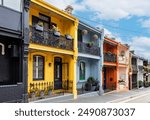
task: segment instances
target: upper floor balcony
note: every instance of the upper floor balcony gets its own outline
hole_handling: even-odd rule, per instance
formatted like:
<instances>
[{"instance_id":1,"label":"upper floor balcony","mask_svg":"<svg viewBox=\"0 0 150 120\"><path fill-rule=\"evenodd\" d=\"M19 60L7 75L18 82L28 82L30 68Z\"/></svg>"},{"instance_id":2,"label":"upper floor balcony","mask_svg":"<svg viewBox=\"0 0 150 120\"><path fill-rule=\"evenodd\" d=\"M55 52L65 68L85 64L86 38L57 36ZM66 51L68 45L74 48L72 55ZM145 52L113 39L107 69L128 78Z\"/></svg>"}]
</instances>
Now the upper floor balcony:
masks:
<instances>
[{"instance_id":1,"label":"upper floor balcony","mask_svg":"<svg viewBox=\"0 0 150 120\"><path fill-rule=\"evenodd\" d=\"M137 73L138 71L137 65L132 65L132 71L133 73Z\"/></svg>"},{"instance_id":2,"label":"upper floor balcony","mask_svg":"<svg viewBox=\"0 0 150 120\"><path fill-rule=\"evenodd\" d=\"M31 25L30 30L30 43L41 45L46 46L57 48L59 49L70 50L72 51L73 49L73 41L72 37L68 35L64 36L60 35L61 34L57 31L49 30L41 30L41 31L37 29L35 28L37 27L32 27Z\"/></svg>"},{"instance_id":3,"label":"upper floor balcony","mask_svg":"<svg viewBox=\"0 0 150 120\"><path fill-rule=\"evenodd\" d=\"M125 56L119 56L119 60L118 58L120 64L128 64L129 62L128 63L128 58Z\"/></svg>"},{"instance_id":4,"label":"upper floor balcony","mask_svg":"<svg viewBox=\"0 0 150 120\"><path fill-rule=\"evenodd\" d=\"M107 52L105 53L104 54L104 62L109 62L116 63L117 61L117 55L113 53Z\"/></svg>"},{"instance_id":5,"label":"upper floor balcony","mask_svg":"<svg viewBox=\"0 0 150 120\"><path fill-rule=\"evenodd\" d=\"M89 43L78 42L78 51L82 53L93 55L98 56L100 56L100 47L93 45L87 44Z\"/></svg>"}]
</instances>

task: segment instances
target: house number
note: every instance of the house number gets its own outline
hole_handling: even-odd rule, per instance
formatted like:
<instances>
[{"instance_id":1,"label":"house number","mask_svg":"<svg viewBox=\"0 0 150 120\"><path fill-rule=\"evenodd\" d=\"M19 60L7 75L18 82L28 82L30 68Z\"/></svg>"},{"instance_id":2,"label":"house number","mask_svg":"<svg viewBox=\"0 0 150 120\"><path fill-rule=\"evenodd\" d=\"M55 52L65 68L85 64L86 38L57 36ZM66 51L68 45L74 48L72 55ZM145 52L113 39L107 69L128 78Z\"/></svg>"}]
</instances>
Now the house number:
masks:
<instances>
[{"instance_id":1,"label":"house number","mask_svg":"<svg viewBox=\"0 0 150 120\"><path fill-rule=\"evenodd\" d=\"M0 43L0 45L2 48L1 54L4 55L5 55L5 48L4 44Z\"/></svg>"}]
</instances>

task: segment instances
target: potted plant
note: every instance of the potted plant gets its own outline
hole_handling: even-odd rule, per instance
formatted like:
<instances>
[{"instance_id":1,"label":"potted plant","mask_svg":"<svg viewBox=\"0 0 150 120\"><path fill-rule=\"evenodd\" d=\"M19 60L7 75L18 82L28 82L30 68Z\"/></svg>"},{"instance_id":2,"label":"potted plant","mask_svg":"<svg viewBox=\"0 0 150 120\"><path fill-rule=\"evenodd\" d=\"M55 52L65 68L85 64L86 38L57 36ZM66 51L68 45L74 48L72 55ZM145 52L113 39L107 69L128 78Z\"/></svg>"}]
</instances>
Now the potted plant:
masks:
<instances>
[{"instance_id":1,"label":"potted plant","mask_svg":"<svg viewBox=\"0 0 150 120\"><path fill-rule=\"evenodd\" d=\"M36 30L41 31L43 31L44 27L43 29L43 22L39 21L36 26L35 25Z\"/></svg>"},{"instance_id":2,"label":"potted plant","mask_svg":"<svg viewBox=\"0 0 150 120\"><path fill-rule=\"evenodd\" d=\"M93 42L89 42L88 44L87 42L87 47L91 47L95 44Z\"/></svg>"},{"instance_id":3,"label":"potted plant","mask_svg":"<svg viewBox=\"0 0 150 120\"><path fill-rule=\"evenodd\" d=\"M40 90L40 98L44 98L45 92L45 90Z\"/></svg>"},{"instance_id":4,"label":"potted plant","mask_svg":"<svg viewBox=\"0 0 150 120\"><path fill-rule=\"evenodd\" d=\"M138 82L139 88L143 87L143 81L139 80Z\"/></svg>"},{"instance_id":5,"label":"potted plant","mask_svg":"<svg viewBox=\"0 0 150 120\"><path fill-rule=\"evenodd\" d=\"M99 83L97 79L96 81L93 77L89 77L87 80L86 84L85 85L85 90L91 91L90 90L94 91L99 89Z\"/></svg>"},{"instance_id":6,"label":"potted plant","mask_svg":"<svg viewBox=\"0 0 150 120\"><path fill-rule=\"evenodd\" d=\"M31 89L30 92L30 98L35 98L36 96L35 90L33 89Z\"/></svg>"},{"instance_id":7,"label":"potted plant","mask_svg":"<svg viewBox=\"0 0 150 120\"><path fill-rule=\"evenodd\" d=\"M48 95L51 96L52 94L53 86L51 85L49 86L48 87Z\"/></svg>"},{"instance_id":8,"label":"potted plant","mask_svg":"<svg viewBox=\"0 0 150 120\"><path fill-rule=\"evenodd\" d=\"M94 40L97 40L99 38L98 35L94 34L93 37Z\"/></svg>"}]
</instances>

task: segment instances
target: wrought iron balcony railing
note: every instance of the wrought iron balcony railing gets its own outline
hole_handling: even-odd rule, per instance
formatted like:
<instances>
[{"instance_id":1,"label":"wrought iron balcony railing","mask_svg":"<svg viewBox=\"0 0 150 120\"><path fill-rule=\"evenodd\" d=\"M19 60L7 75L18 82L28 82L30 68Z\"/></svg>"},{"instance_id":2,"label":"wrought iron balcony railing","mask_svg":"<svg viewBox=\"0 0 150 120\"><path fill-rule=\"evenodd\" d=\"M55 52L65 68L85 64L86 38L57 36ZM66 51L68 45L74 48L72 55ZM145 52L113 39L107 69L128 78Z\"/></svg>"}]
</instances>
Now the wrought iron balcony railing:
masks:
<instances>
[{"instance_id":1,"label":"wrought iron balcony railing","mask_svg":"<svg viewBox=\"0 0 150 120\"><path fill-rule=\"evenodd\" d=\"M93 55L100 56L100 47L94 46L95 45L89 46L88 45L88 44L82 42L78 42L78 50L81 54L82 53Z\"/></svg>"},{"instance_id":2,"label":"wrought iron balcony railing","mask_svg":"<svg viewBox=\"0 0 150 120\"><path fill-rule=\"evenodd\" d=\"M135 72L139 72L138 71L137 65L132 65L132 72L137 73Z\"/></svg>"},{"instance_id":3,"label":"wrought iron balcony railing","mask_svg":"<svg viewBox=\"0 0 150 120\"><path fill-rule=\"evenodd\" d=\"M117 62L117 55L112 53L104 53L104 62L110 62L114 63Z\"/></svg>"},{"instance_id":4,"label":"wrought iron balcony railing","mask_svg":"<svg viewBox=\"0 0 150 120\"><path fill-rule=\"evenodd\" d=\"M30 43L38 44L41 45L48 46L61 49L69 50L73 50L73 40L69 40L65 38L67 37L61 36L59 37L54 35L53 33L55 32L51 31L44 31L46 30L40 31L35 29L35 27L30 27L30 33L31 37L30 39Z\"/></svg>"}]
</instances>

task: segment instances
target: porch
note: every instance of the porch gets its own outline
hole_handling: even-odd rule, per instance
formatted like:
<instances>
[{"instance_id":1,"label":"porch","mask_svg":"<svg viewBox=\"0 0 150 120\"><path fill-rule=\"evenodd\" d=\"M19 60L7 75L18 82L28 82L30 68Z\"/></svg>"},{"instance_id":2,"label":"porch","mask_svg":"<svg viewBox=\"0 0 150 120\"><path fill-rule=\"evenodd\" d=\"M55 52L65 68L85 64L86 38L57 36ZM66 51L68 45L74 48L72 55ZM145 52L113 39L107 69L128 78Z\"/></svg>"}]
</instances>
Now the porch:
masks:
<instances>
[{"instance_id":1,"label":"porch","mask_svg":"<svg viewBox=\"0 0 150 120\"><path fill-rule=\"evenodd\" d=\"M39 51L31 50L30 48L29 56L29 60L28 65L29 69L28 83L28 89L29 101L32 101L40 99L48 98L52 97L61 96L67 93L73 94L74 95L73 91L74 77L74 73L70 71L74 71L74 67L73 67L75 63L72 61L74 61L71 55L62 54L43 51Z\"/></svg>"}]
</instances>

